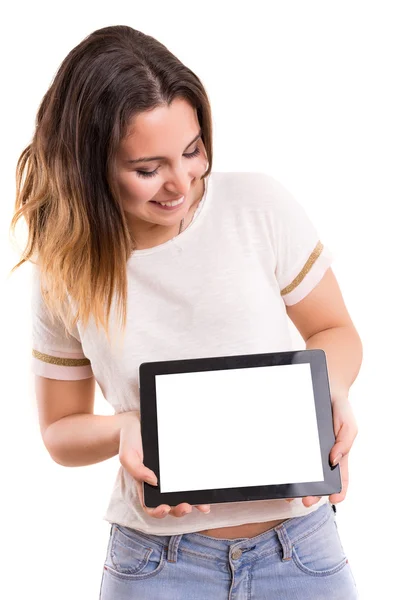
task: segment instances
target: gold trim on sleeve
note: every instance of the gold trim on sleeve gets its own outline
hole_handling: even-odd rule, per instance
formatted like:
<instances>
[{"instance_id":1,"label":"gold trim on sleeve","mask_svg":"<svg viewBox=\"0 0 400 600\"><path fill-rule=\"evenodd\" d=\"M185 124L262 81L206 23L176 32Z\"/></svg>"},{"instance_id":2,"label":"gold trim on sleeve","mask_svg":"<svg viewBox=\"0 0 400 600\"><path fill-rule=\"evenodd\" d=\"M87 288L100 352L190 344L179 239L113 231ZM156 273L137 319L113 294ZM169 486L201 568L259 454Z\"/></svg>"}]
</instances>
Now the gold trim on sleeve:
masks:
<instances>
[{"instance_id":1,"label":"gold trim on sleeve","mask_svg":"<svg viewBox=\"0 0 400 600\"><path fill-rule=\"evenodd\" d=\"M285 295L293 291L302 281L310 270L317 259L320 255L324 247L322 243L319 241L301 271L293 281L281 291L281 296Z\"/></svg>"},{"instance_id":2,"label":"gold trim on sleeve","mask_svg":"<svg viewBox=\"0 0 400 600\"><path fill-rule=\"evenodd\" d=\"M83 366L87 366L91 364L89 359L85 358L80 359L55 357L50 355L44 354L34 349L33 348L32 353L33 357L44 362L60 366L75 367Z\"/></svg>"}]
</instances>

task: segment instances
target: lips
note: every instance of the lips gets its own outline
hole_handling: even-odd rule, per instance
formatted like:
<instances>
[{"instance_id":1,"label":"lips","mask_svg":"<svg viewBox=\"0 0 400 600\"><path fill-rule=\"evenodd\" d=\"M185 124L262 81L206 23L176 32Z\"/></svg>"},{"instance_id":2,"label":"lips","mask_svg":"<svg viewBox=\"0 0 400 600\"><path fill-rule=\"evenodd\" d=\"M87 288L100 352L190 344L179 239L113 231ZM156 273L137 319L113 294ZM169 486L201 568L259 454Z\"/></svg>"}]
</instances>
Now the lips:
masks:
<instances>
[{"instance_id":1,"label":"lips","mask_svg":"<svg viewBox=\"0 0 400 600\"><path fill-rule=\"evenodd\" d=\"M159 201L153 201L155 200L149 201L154 204L158 207L163 210L167 210L171 211L179 209L184 203L185 201L185 197L181 197L182 198L178 199L178 203L171 206L161 204ZM175 201L167 201L170 202L177 202Z\"/></svg>"},{"instance_id":2,"label":"lips","mask_svg":"<svg viewBox=\"0 0 400 600\"><path fill-rule=\"evenodd\" d=\"M158 204L165 203L175 202L180 201L182 200L183 202L184 196L183 198L182 196L175 199L171 199L162 201L157 201L153 200L152 202L154 202Z\"/></svg>"},{"instance_id":3,"label":"lips","mask_svg":"<svg viewBox=\"0 0 400 600\"><path fill-rule=\"evenodd\" d=\"M184 197L181 196L180 197L173 199L171 199L163 201L155 201L158 202L174 202L178 200L180 200Z\"/></svg>"}]
</instances>

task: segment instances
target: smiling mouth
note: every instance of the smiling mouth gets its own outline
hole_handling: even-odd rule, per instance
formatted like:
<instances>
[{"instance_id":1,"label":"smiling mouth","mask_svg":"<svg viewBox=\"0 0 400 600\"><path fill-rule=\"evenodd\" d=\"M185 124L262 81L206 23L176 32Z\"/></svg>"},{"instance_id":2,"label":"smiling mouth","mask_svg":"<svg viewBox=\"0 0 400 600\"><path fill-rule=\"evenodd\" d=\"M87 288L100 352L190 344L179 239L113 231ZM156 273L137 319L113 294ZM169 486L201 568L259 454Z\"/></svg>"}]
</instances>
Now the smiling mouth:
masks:
<instances>
[{"instance_id":1,"label":"smiling mouth","mask_svg":"<svg viewBox=\"0 0 400 600\"><path fill-rule=\"evenodd\" d=\"M172 208L180 205L184 202L185 198L186 197L182 197L178 199L173 201L163 202L153 200L149 202L151 202L157 204L160 206L165 207Z\"/></svg>"}]
</instances>

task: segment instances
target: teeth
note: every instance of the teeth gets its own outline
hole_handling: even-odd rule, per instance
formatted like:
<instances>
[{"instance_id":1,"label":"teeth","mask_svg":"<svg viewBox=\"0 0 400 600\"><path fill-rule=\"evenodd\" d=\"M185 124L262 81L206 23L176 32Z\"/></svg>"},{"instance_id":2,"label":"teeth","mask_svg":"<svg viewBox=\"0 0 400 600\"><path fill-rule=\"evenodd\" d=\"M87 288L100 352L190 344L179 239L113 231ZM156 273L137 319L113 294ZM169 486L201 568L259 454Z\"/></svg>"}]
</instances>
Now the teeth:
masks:
<instances>
[{"instance_id":1,"label":"teeth","mask_svg":"<svg viewBox=\"0 0 400 600\"><path fill-rule=\"evenodd\" d=\"M170 206L170 207L179 205L180 204L183 202L184 198L182 196L182 198L172 202L157 202L163 206Z\"/></svg>"}]
</instances>

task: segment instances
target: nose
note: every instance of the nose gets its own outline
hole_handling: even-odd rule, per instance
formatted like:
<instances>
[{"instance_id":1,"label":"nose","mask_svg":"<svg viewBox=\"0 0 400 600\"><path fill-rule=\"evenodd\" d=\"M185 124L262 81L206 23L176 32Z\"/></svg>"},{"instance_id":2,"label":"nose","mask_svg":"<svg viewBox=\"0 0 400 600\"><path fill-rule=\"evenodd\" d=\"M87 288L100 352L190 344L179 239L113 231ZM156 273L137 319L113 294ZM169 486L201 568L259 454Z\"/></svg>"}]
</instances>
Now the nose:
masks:
<instances>
[{"instance_id":1,"label":"nose","mask_svg":"<svg viewBox=\"0 0 400 600\"><path fill-rule=\"evenodd\" d=\"M176 199L177 199L188 194L191 184L194 178L187 171L187 169L181 168L175 170L169 181L166 185L166 187L171 193L175 194Z\"/></svg>"}]
</instances>

